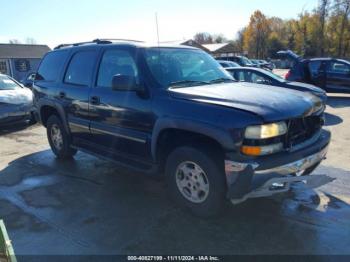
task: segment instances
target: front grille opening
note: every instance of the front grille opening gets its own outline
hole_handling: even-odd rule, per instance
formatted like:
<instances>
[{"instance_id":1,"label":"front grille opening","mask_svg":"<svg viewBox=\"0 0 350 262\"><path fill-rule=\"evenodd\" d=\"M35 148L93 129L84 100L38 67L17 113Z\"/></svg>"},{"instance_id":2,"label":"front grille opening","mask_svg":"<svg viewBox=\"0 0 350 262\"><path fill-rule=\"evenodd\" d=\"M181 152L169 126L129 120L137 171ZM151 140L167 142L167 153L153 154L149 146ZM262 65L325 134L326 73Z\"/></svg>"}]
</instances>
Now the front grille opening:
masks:
<instances>
[{"instance_id":1,"label":"front grille opening","mask_svg":"<svg viewBox=\"0 0 350 262\"><path fill-rule=\"evenodd\" d=\"M310 139L317 133L318 133L324 124L324 120L323 120L322 116L306 116L308 117L299 118L290 120L288 124L288 132L286 136L286 147L288 148L292 148L297 145L302 143Z\"/></svg>"}]
</instances>

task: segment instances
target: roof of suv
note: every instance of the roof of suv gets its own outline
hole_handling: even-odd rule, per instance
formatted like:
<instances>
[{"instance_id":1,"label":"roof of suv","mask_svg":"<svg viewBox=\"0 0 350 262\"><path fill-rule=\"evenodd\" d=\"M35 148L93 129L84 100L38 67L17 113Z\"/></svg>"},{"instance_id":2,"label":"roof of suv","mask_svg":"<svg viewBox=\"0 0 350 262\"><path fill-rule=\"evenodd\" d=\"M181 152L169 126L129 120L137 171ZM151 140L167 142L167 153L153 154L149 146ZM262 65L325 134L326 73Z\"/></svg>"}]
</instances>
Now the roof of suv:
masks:
<instances>
[{"instance_id":1,"label":"roof of suv","mask_svg":"<svg viewBox=\"0 0 350 262\"><path fill-rule=\"evenodd\" d=\"M54 50L65 49L65 48L84 47L88 47L102 45L128 45L136 47L149 48L159 47L168 48L194 49L199 50L201 50L197 48L192 46L181 45L177 45L157 43L149 43L135 40L121 39L95 39L95 40L87 42L83 42L70 44L62 44L54 48Z\"/></svg>"},{"instance_id":2,"label":"roof of suv","mask_svg":"<svg viewBox=\"0 0 350 262\"><path fill-rule=\"evenodd\" d=\"M343 62L349 64L350 62L346 60L342 59L340 59L328 57L329 58L313 58L303 60L305 61L312 61L310 62L315 61L336 61Z\"/></svg>"}]
</instances>

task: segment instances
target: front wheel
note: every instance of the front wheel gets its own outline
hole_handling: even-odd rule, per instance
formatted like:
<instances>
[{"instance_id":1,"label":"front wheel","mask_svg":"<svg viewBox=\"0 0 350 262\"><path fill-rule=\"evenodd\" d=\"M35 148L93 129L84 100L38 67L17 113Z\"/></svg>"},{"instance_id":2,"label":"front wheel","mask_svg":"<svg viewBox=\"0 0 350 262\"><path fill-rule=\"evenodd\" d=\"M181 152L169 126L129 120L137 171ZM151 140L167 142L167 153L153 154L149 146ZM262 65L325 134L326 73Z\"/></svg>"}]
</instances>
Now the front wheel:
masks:
<instances>
[{"instance_id":1,"label":"front wheel","mask_svg":"<svg viewBox=\"0 0 350 262\"><path fill-rule=\"evenodd\" d=\"M220 162L210 155L209 150L198 149L191 147L178 147L169 156L166 163L165 174L170 196L181 206L189 208L193 214L203 217L210 217L218 215L226 202L225 194L226 192L226 185L223 167L220 166Z\"/></svg>"},{"instance_id":2,"label":"front wheel","mask_svg":"<svg viewBox=\"0 0 350 262\"><path fill-rule=\"evenodd\" d=\"M60 118L55 115L51 115L53 116L50 116L47 122L47 135L50 146L53 152L57 157L57 158L64 159L70 158L76 154L78 150L71 148L69 135L65 129Z\"/></svg>"}]
</instances>

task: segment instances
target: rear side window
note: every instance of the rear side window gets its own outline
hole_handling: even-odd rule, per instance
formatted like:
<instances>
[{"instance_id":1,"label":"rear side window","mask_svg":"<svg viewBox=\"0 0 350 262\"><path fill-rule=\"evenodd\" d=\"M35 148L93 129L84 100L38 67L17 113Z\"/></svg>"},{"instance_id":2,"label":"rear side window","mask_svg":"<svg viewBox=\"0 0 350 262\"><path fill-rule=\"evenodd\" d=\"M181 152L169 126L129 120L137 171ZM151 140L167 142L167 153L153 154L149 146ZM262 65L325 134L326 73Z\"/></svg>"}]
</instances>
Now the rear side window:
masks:
<instances>
[{"instance_id":1,"label":"rear side window","mask_svg":"<svg viewBox=\"0 0 350 262\"><path fill-rule=\"evenodd\" d=\"M72 58L70 62L67 70L65 75L64 82L67 83L77 85L88 86L90 83L92 78L93 70L97 55L95 51L80 51L82 52L75 53Z\"/></svg>"},{"instance_id":2,"label":"rear side window","mask_svg":"<svg viewBox=\"0 0 350 262\"><path fill-rule=\"evenodd\" d=\"M58 78L65 61L67 57L68 53L67 51L55 51L57 52L52 52L47 54L43 59L39 68L36 76L36 80L52 81L56 81Z\"/></svg>"},{"instance_id":3,"label":"rear side window","mask_svg":"<svg viewBox=\"0 0 350 262\"><path fill-rule=\"evenodd\" d=\"M345 74L349 74L350 72L350 65L348 65L344 63L336 61L332 61L331 63L330 61L329 67L327 71L330 73Z\"/></svg>"}]
</instances>

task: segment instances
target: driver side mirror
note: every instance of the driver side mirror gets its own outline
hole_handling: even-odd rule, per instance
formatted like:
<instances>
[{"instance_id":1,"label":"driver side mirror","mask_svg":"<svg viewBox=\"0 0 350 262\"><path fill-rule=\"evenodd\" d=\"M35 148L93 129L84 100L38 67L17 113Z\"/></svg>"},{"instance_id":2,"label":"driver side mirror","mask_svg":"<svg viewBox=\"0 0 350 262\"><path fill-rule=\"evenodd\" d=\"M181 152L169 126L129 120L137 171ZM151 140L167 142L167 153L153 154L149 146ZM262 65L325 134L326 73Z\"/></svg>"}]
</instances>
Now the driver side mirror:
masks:
<instances>
[{"instance_id":1,"label":"driver side mirror","mask_svg":"<svg viewBox=\"0 0 350 262\"><path fill-rule=\"evenodd\" d=\"M36 77L36 73L31 73L27 75L27 77L23 80L20 82L26 87L31 88L33 87L33 83Z\"/></svg>"},{"instance_id":2,"label":"driver side mirror","mask_svg":"<svg viewBox=\"0 0 350 262\"><path fill-rule=\"evenodd\" d=\"M139 89L136 81L136 77L134 76L129 75L125 75L117 74L119 75L114 75L112 79L112 90L117 91L136 91Z\"/></svg>"}]
</instances>

